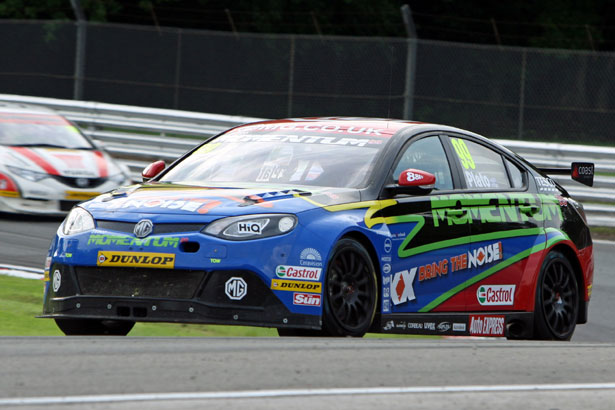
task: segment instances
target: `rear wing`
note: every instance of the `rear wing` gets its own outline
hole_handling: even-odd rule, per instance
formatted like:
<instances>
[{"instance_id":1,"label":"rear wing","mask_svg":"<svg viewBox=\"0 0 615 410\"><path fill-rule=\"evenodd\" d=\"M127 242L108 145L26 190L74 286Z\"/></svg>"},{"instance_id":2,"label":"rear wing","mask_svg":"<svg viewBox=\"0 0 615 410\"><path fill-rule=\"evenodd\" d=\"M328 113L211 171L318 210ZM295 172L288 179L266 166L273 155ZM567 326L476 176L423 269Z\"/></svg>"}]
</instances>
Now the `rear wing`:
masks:
<instances>
[{"instance_id":1,"label":"rear wing","mask_svg":"<svg viewBox=\"0 0 615 410\"><path fill-rule=\"evenodd\" d=\"M571 168L539 168L540 171L546 174L553 174L566 175L570 174L573 180L577 181L588 186L593 186L594 174L594 163L580 162L572 162Z\"/></svg>"}]
</instances>

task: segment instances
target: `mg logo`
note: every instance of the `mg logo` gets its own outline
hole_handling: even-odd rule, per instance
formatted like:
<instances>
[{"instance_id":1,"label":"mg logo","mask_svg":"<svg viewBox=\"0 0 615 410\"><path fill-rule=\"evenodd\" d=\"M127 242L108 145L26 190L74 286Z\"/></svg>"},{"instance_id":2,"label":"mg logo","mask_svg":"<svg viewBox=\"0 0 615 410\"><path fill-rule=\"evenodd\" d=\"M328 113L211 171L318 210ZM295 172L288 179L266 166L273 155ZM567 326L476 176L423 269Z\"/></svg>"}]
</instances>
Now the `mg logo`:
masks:
<instances>
[{"instance_id":1,"label":"mg logo","mask_svg":"<svg viewBox=\"0 0 615 410\"><path fill-rule=\"evenodd\" d=\"M243 278L239 277L233 277L226 281L225 286L225 294L232 300L241 300L247 293L247 285Z\"/></svg>"},{"instance_id":2,"label":"mg logo","mask_svg":"<svg viewBox=\"0 0 615 410\"><path fill-rule=\"evenodd\" d=\"M136 237L141 238L143 238L147 236L152 233L153 229L153 225L152 221L147 219L143 219L138 222L135 226L133 231Z\"/></svg>"}]
</instances>

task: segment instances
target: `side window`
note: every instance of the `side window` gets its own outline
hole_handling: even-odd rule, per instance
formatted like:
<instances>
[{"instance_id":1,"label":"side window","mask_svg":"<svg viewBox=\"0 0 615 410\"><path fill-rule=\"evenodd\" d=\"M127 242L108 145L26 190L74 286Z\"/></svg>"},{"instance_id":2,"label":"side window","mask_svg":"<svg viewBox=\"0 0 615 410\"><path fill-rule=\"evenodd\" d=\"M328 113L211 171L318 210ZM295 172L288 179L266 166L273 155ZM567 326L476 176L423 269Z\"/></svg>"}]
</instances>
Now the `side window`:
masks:
<instances>
[{"instance_id":1,"label":"side window","mask_svg":"<svg viewBox=\"0 0 615 410\"><path fill-rule=\"evenodd\" d=\"M466 139L451 137L450 140L461 165L468 189L484 190L512 188L506 168L504 164L502 155L482 145Z\"/></svg>"},{"instance_id":2,"label":"side window","mask_svg":"<svg viewBox=\"0 0 615 410\"><path fill-rule=\"evenodd\" d=\"M524 177L524 173L513 163L509 160L505 158L506 165L511 179L512 187L515 188L523 188L525 185Z\"/></svg>"},{"instance_id":3,"label":"side window","mask_svg":"<svg viewBox=\"0 0 615 410\"><path fill-rule=\"evenodd\" d=\"M394 171L393 178L397 180L402 171L411 168L418 169L432 173L436 178L435 189L440 190L446 190L453 189L453 184L449 164L446 155L439 138L436 136L430 136L414 142L405 148L402 156Z\"/></svg>"}]
</instances>

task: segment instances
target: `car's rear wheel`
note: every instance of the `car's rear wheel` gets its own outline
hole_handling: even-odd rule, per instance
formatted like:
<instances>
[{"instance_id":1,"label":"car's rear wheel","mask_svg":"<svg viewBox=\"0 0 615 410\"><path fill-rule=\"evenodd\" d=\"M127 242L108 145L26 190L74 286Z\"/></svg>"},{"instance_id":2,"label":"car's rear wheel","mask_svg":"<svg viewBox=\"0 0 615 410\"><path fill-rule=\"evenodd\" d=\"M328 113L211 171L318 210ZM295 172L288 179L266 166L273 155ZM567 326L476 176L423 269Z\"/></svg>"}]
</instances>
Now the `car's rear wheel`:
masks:
<instances>
[{"instance_id":1,"label":"car's rear wheel","mask_svg":"<svg viewBox=\"0 0 615 410\"><path fill-rule=\"evenodd\" d=\"M375 316L378 298L377 281L374 265L369 254L363 245L352 239L346 238L339 241L334 248L328 266L324 282L323 333L329 336L347 336L360 337L364 335L370 327Z\"/></svg>"},{"instance_id":2,"label":"car's rear wheel","mask_svg":"<svg viewBox=\"0 0 615 410\"><path fill-rule=\"evenodd\" d=\"M578 315L579 293L574 271L568 259L562 254L558 252L552 252L547 255L542 266L538 281L536 300L534 337L543 340L569 340L575 329Z\"/></svg>"},{"instance_id":3,"label":"car's rear wheel","mask_svg":"<svg viewBox=\"0 0 615 410\"><path fill-rule=\"evenodd\" d=\"M130 321L107 320L85 319L58 319L54 319L57 325L64 334L68 336L78 335L82 336L87 335L98 335L121 336L127 335L133 327L136 322Z\"/></svg>"}]
</instances>

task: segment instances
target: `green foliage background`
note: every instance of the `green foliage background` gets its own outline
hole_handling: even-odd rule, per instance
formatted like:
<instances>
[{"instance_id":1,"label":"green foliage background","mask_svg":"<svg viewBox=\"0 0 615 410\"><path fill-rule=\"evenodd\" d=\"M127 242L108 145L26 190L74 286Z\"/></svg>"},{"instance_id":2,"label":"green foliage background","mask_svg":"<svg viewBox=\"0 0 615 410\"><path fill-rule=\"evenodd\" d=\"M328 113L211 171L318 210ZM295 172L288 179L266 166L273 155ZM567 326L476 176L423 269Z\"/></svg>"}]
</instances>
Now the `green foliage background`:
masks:
<instances>
[{"instance_id":1,"label":"green foliage background","mask_svg":"<svg viewBox=\"0 0 615 410\"><path fill-rule=\"evenodd\" d=\"M405 37L406 33L399 7L405 4L410 6L419 38L451 41L533 47L608 50L615 49L615 2L608 0L539 0L530 2L522 0L504 1L466 0L462 1L446 0L265 0L258 1L247 0L80 0L88 21L136 24L244 32ZM74 20L75 16L69 0L4 0L0 5L0 18L11 19Z\"/></svg>"}]
</instances>

